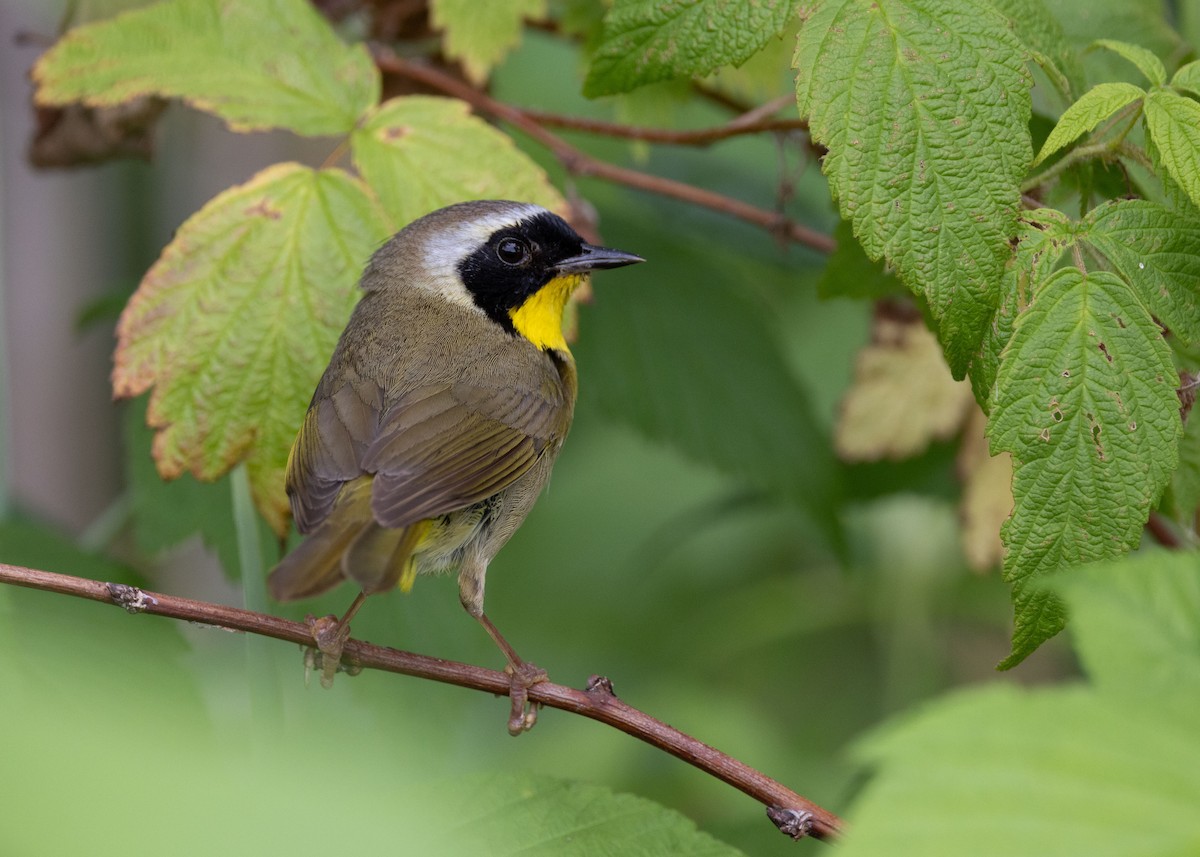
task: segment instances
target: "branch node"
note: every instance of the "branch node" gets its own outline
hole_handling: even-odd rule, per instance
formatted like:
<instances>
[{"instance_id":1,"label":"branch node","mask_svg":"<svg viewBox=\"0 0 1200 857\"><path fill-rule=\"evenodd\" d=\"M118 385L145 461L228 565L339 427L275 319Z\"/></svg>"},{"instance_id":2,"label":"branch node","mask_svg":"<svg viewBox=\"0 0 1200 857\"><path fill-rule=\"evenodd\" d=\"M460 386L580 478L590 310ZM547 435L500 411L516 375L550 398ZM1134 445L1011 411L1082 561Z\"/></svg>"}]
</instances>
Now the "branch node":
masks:
<instances>
[{"instance_id":1,"label":"branch node","mask_svg":"<svg viewBox=\"0 0 1200 857\"><path fill-rule=\"evenodd\" d=\"M768 817L780 831L794 840L798 840L812 833L814 821L814 812L778 806L771 806L766 809Z\"/></svg>"},{"instance_id":2,"label":"branch node","mask_svg":"<svg viewBox=\"0 0 1200 857\"><path fill-rule=\"evenodd\" d=\"M157 606L157 599L138 588L122 584L108 582L106 585L110 598L114 604L121 607L130 614L135 614L143 612L151 606Z\"/></svg>"},{"instance_id":3,"label":"branch node","mask_svg":"<svg viewBox=\"0 0 1200 857\"><path fill-rule=\"evenodd\" d=\"M585 692L596 701L601 702L605 699L618 699L612 683L606 676L596 675L591 675L585 687Z\"/></svg>"}]
</instances>

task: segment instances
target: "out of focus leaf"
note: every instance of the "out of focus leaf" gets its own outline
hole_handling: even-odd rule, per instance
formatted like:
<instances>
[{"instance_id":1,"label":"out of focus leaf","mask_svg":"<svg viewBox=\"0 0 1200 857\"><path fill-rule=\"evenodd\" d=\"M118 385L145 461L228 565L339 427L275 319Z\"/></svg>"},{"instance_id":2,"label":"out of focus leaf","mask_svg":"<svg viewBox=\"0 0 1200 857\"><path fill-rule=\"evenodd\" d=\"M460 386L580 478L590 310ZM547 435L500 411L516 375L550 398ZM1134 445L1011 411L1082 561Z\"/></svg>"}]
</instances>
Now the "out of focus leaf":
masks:
<instances>
[{"instance_id":1,"label":"out of focus leaf","mask_svg":"<svg viewBox=\"0 0 1200 857\"><path fill-rule=\"evenodd\" d=\"M953 380L936 339L920 318L898 319L879 313L874 320L872 341L860 352L856 361L855 382L844 398L835 436L835 446L842 459L853 461L906 458L919 453L935 440L945 440L960 429L973 401L970 384Z\"/></svg>"},{"instance_id":2,"label":"out of focus leaf","mask_svg":"<svg viewBox=\"0 0 1200 857\"><path fill-rule=\"evenodd\" d=\"M255 502L277 534L287 531L289 508L283 489L283 474L289 450L320 374L357 298L355 283L365 262L390 229L361 182L338 170L315 171L296 164L280 164L263 171L246 183L221 193L185 222L144 279L120 320L113 378L114 394L133 397L153 387L146 422L158 431L153 450L159 473L168 480L189 471L202 480L214 480L240 461L246 461Z\"/></svg>"},{"instance_id":3,"label":"out of focus leaf","mask_svg":"<svg viewBox=\"0 0 1200 857\"><path fill-rule=\"evenodd\" d=\"M981 411L976 408L967 424L957 459L957 468L963 484L960 505L962 525L961 540L965 557L969 566L976 571L987 571L1000 566L1004 553L1004 547L1000 535L1002 526L1013 511L1011 455L1007 451L994 456L990 454L984 430L985 419Z\"/></svg>"},{"instance_id":4,"label":"out of focus leaf","mask_svg":"<svg viewBox=\"0 0 1200 857\"><path fill-rule=\"evenodd\" d=\"M469 78L477 84L484 83L493 67L503 59L518 43L524 18L539 19L546 15L546 0L489 0L481 3L476 0L430 0L430 15L433 26L444 31L444 50L447 56L461 61Z\"/></svg>"},{"instance_id":5,"label":"out of focus leaf","mask_svg":"<svg viewBox=\"0 0 1200 857\"><path fill-rule=\"evenodd\" d=\"M724 65L740 65L780 32L793 12L794 4L785 0L686 0L665 4L657 0L617 0L606 16L602 40L595 53L584 86L584 94L590 97L628 91L642 85L675 77L707 75Z\"/></svg>"},{"instance_id":6,"label":"out of focus leaf","mask_svg":"<svg viewBox=\"0 0 1200 857\"><path fill-rule=\"evenodd\" d=\"M310 135L349 133L362 112L379 100L380 76L364 46L344 44L307 0L261 0L229 3L218 0L169 0L104 21L75 28L38 60L33 70L38 104L51 106L80 101L94 107L112 106L149 95L181 98L194 106L222 117L234 130L245 131L279 127Z\"/></svg>"},{"instance_id":7,"label":"out of focus leaf","mask_svg":"<svg viewBox=\"0 0 1200 857\"><path fill-rule=\"evenodd\" d=\"M818 295L823 298L843 297L863 299L870 299L905 293L902 284L891 274L885 271L882 263L869 259L855 237L850 222L840 220L834 232L837 248L830 256L817 284Z\"/></svg>"},{"instance_id":8,"label":"out of focus leaf","mask_svg":"<svg viewBox=\"0 0 1200 857\"><path fill-rule=\"evenodd\" d=\"M1166 81L1166 72L1162 62L1153 52L1142 46L1123 41L1108 39L1098 39L1093 46L1109 50L1130 62L1142 73L1152 86L1162 86Z\"/></svg>"},{"instance_id":9,"label":"out of focus leaf","mask_svg":"<svg viewBox=\"0 0 1200 857\"><path fill-rule=\"evenodd\" d=\"M471 114L467 105L460 100L425 96L396 97L373 109L350 137L354 162L381 201L388 215L398 227L437 208L461 201L485 198L504 198L530 202L561 211L566 205L540 167L516 147L511 138Z\"/></svg>"}]
</instances>

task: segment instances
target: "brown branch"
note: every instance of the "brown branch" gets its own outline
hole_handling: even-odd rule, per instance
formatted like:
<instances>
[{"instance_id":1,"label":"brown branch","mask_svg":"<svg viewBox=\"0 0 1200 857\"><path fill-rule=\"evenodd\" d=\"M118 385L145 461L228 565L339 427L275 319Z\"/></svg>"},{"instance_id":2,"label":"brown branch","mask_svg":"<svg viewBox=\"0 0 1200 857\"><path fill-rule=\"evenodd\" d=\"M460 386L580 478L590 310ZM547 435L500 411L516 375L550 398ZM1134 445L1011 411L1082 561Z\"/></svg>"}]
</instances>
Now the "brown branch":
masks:
<instances>
[{"instance_id":1,"label":"brown branch","mask_svg":"<svg viewBox=\"0 0 1200 857\"><path fill-rule=\"evenodd\" d=\"M529 699L544 706L572 712L606 724L665 751L736 788L765 805L772 822L795 839L807 835L820 839L834 839L841 830L840 818L747 765L618 700L607 679L594 675L583 691L543 681L528 690ZM151 592L122 584L108 583L0 563L0 582L87 599L121 607L131 613L147 613L269 637L306 646L313 645L312 632L308 625L242 609ZM510 679L506 673L393 649L353 639L347 641L342 659L348 666L392 672L446 683L499 695L509 695Z\"/></svg>"},{"instance_id":2,"label":"brown branch","mask_svg":"<svg viewBox=\"0 0 1200 857\"><path fill-rule=\"evenodd\" d=\"M524 115L541 125L645 142L681 145L704 146L736 136L766 132L787 132L807 130L807 122L801 119L779 118L773 115L783 107L794 103L794 97L789 95L752 109L721 125L709 128L679 130L629 125L585 117L568 116L529 108L519 108Z\"/></svg>"},{"instance_id":3,"label":"brown branch","mask_svg":"<svg viewBox=\"0 0 1200 857\"><path fill-rule=\"evenodd\" d=\"M785 215L757 207L730 197L670 179L626 168L594 158L548 130L523 110L496 100L470 85L428 65L401 58L387 48L376 46L373 51L376 63L382 71L410 78L466 102L476 109L511 125L548 149L572 175L592 176L711 209L738 218L822 253L832 253L837 246L830 236L791 221Z\"/></svg>"}]
</instances>

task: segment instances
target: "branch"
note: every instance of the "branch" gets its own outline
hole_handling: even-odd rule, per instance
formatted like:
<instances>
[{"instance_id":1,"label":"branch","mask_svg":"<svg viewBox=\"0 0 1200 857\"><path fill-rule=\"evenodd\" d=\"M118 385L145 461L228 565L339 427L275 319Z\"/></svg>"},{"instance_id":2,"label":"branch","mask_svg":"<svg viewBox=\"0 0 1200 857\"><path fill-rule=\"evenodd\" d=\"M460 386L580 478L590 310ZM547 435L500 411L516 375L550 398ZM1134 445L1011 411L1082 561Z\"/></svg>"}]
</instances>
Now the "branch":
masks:
<instances>
[{"instance_id":1,"label":"branch","mask_svg":"<svg viewBox=\"0 0 1200 857\"><path fill-rule=\"evenodd\" d=\"M584 691L543 681L528 689L529 700L545 706L572 712L606 724L665 751L736 788L765 805L772 821L784 832L797 839L807 835L820 839L832 839L841 832L841 820L835 815L743 763L618 700L608 679L593 675ZM0 582L67 595L122 607L130 613L149 613L278 639L308 647L313 644L312 632L308 625L242 609L151 592L122 584L108 583L0 563ZM411 653L350 639L345 644L343 660L348 666L392 672L507 696L511 678L503 672Z\"/></svg>"},{"instance_id":2,"label":"branch","mask_svg":"<svg viewBox=\"0 0 1200 857\"><path fill-rule=\"evenodd\" d=\"M830 236L791 221L785 215L757 207L730 197L670 179L626 168L594 158L546 129L527 112L494 99L482 91L428 65L401 58L387 48L375 46L373 52L376 64L382 71L407 77L466 102L478 110L513 126L549 150L572 175L593 176L704 207L744 220L789 240L826 254L832 253L837 246Z\"/></svg>"}]
</instances>

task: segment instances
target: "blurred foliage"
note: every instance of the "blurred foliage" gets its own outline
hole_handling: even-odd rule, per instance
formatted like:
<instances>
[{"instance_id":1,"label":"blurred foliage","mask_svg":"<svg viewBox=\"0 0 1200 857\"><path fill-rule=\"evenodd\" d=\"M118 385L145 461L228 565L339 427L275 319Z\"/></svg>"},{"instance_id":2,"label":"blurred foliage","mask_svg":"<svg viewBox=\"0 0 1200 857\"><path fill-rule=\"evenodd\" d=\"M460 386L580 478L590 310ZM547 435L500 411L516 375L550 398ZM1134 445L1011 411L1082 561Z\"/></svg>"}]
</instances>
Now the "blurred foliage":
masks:
<instances>
[{"instance_id":1,"label":"blurred foliage","mask_svg":"<svg viewBox=\"0 0 1200 857\"><path fill-rule=\"evenodd\" d=\"M592 672L610 676L621 698L713 744L850 819L856 854L1007 852L1173 854L1195 849L1195 705L1197 431L1179 432L1174 371L1197 369L1193 146L1171 129L1196 111L1191 53L1158 7L1130 0L1033 0L809 3L702 0L670 6L639 0L505 0L486 4L313 2L229 3L171 0L71 33L36 66L42 103L83 97L100 110L140 92L182 99L239 129L283 126L303 135L340 134L311 166L277 166L226 191L184 224L130 305L172 332L123 343L152 355L132 392L178 386L158 429L191 432L186 466L144 424L146 397L125 405L126 493L76 547L62 531L22 516L0 522L0 561L263 606L262 577L281 545L246 509L249 485L279 534L286 528L278 475L295 424L351 303L347 283L381 235L422 211L475 195L530 197L571 214L649 262L599 284L578 311L581 393L574 426L545 497L489 570L489 615L556 681L581 686ZM705 775L595 723L551 710L518 742L504 736L507 701L389 675L340 676L330 693L304 687L300 653L273 642L187 627L43 593L0 588L0 645L13 667L0 701L5 765L3 853L225 853L656 854L795 853L752 802ZM360 41L364 35L482 83L496 100L569 116L694 129L724 124L747 108L798 93L788 64L799 32L800 99L815 133L756 134L686 149L556 130L589 155L779 211L838 240L829 259L711 210L567 172L545 149L468 114L462 102L388 89ZM436 578L366 605L355 637L499 668L497 650L459 606L453 580ZM1015 685L1075 679L1077 665L1062 639L1032 650L1062 623L1057 612L1019 644L1020 670L1000 678L992 667L1009 653L1010 594L999 576L967 572L999 561L998 522L1013 506L1007 457L988 459L980 412L949 368L963 371L992 423L993 451L1012 450L1022 516L1005 529L1019 606L1067 605L1088 681L1028 690ZM1110 118L1067 108L1092 84L1147 86L1128 56L1158 74L1138 45L1163 64L1163 84L1110 109L1146 103L1156 125L1128 130L1147 157L1071 162L1090 131L1111 132ZM1060 567L1129 550L1163 488L1165 526L1187 551L1054 574ZM1087 415L1128 426L1127 406L1140 410L1131 446L1097 463ZM1084 400L1051 445L1037 433L1046 395ZM353 595L346 586L314 602L271 608L290 618L342 612ZM1017 206L1034 147L1047 140L1043 170L1036 211ZM130 187L172 194L164 168L139 165ZM195 291L149 306L161 271ZM298 307L271 276L310 295L319 288L330 305ZM302 205L280 206L279 178L307 187ZM339 188L336 204L310 206L317 183ZM1072 348L1072 383L1050 370ZM887 73L915 68L923 73L889 89ZM1119 38L1135 48L1087 49L1098 38ZM130 232L164 229L140 210ZM1103 330L1110 353L1089 346L1089 329ZM1136 188L1150 199L1098 204ZM238 430L213 432L209 408Z\"/></svg>"}]
</instances>

